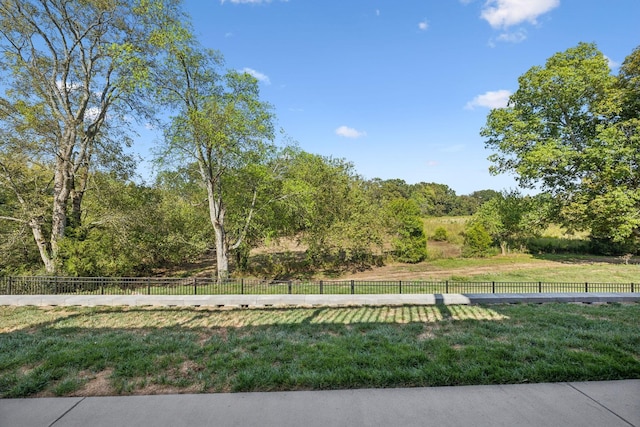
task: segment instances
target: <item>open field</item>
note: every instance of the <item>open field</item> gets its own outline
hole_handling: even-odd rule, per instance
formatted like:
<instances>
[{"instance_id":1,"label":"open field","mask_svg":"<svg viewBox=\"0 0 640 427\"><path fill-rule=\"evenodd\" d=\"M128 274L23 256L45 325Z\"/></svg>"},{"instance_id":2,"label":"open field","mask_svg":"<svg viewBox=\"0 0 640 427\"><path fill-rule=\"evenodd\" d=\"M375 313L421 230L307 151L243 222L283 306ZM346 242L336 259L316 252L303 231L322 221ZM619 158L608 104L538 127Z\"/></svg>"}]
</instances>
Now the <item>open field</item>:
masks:
<instances>
[{"instance_id":1,"label":"open field","mask_svg":"<svg viewBox=\"0 0 640 427\"><path fill-rule=\"evenodd\" d=\"M342 279L367 280L432 280L528 282L551 282L630 283L640 281L640 264L624 264L619 259L611 257L564 256L535 256L527 254L513 254L511 255L477 259L451 258L427 261L417 264L407 264L395 263L352 274L344 275Z\"/></svg>"},{"instance_id":2,"label":"open field","mask_svg":"<svg viewBox=\"0 0 640 427\"><path fill-rule=\"evenodd\" d=\"M640 304L606 305L545 304L480 307L474 306L430 306L232 310L157 308L0 307L0 397L80 396L101 395L360 388L600 380L640 378Z\"/></svg>"}]
</instances>

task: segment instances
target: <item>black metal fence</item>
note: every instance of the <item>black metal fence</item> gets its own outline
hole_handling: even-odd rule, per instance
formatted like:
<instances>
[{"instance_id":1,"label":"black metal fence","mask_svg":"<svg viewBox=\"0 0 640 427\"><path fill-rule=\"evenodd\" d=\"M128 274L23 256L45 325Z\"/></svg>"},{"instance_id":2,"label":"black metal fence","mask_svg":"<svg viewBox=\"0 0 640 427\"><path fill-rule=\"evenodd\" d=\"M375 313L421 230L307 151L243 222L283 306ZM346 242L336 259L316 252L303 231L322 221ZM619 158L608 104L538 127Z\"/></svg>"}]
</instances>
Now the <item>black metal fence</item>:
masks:
<instances>
[{"instance_id":1,"label":"black metal fence","mask_svg":"<svg viewBox=\"0 0 640 427\"><path fill-rule=\"evenodd\" d=\"M637 283L614 283L516 282L473 282L451 281L357 281L353 280L311 281L277 281L246 279L233 279L220 282L213 278L200 277L184 278L129 278L95 277L24 276L22 277L0 277L0 295L49 295L53 294L72 295L221 295L244 294L436 294L459 293L557 293L580 292L605 292L628 293L639 292Z\"/></svg>"}]
</instances>

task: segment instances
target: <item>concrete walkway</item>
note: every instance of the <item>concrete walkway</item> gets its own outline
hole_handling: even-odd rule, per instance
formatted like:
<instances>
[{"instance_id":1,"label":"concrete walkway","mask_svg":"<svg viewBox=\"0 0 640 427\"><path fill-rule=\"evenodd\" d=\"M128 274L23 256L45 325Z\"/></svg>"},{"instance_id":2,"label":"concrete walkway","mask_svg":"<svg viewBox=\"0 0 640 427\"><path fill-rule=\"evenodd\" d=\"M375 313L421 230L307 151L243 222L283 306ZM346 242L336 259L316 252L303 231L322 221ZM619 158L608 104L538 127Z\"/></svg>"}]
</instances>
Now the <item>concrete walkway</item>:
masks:
<instances>
[{"instance_id":1,"label":"concrete walkway","mask_svg":"<svg viewBox=\"0 0 640 427\"><path fill-rule=\"evenodd\" d=\"M441 304L452 305L520 303L571 302L594 303L621 302L640 302L640 293L533 293L529 294L368 294L342 295L320 294L278 295L9 295L0 295L0 305L71 306L189 306L241 307L290 306L374 305L426 305Z\"/></svg>"},{"instance_id":2,"label":"concrete walkway","mask_svg":"<svg viewBox=\"0 0 640 427\"><path fill-rule=\"evenodd\" d=\"M387 389L220 394L24 399L0 399L0 427L94 427L134 426L139 427L214 426L314 427L341 426L472 426L476 427L489 426L544 426L617 427L640 426L640 380L511 385Z\"/></svg>"}]
</instances>

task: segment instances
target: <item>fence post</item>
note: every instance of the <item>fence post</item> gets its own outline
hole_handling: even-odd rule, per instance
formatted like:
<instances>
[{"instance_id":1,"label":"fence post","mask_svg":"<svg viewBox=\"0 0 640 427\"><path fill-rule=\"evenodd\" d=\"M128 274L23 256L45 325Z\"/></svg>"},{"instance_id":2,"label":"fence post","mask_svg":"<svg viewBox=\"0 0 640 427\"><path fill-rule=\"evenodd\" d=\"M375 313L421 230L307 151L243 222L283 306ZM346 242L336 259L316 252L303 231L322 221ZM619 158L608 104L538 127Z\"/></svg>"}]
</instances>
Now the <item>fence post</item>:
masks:
<instances>
[{"instance_id":1,"label":"fence post","mask_svg":"<svg viewBox=\"0 0 640 427\"><path fill-rule=\"evenodd\" d=\"M320 280L319 285L320 286L319 290L320 294L323 294L323 280Z\"/></svg>"},{"instance_id":2,"label":"fence post","mask_svg":"<svg viewBox=\"0 0 640 427\"><path fill-rule=\"evenodd\" d=\"M57 294L59 293L58 286L57 276L58 275L54 276L54 293Z\"/></svg>"},{"instance_id":3,"label":"fence post","mask_svg":"<svg viewBox=\"0 0 640 427\"><path fill-rule=\"evenodd\" d=\"M542 293L542 283L540 280L538 283L538 289L539 293Z\"/></svg>"},{"instance_id":4,"label":"fence post","mask_svg":"<svg viewBox=\"0 0 640 427\"><path fill-rule=\"evenodd\" d=\"M147 294L149 295L151 294L151 290L150 279L151 278L147 277Z\"/></svg>"},{"instance_id":5,"label":"fence post","mask_svg":"<svg viewBox=\"0 0 640 427\"><path fill-rule=\"evenodd\" d=\"M632 281L631 286L631 293L634 293L634 284Z\"/></svg>"},{"instance_id":6,"label":"fence post","mask_svg":"<svg viewBox=\"0 0 640 427\"><path fill-rule=\"evenodd\" d=\"M445 293L447 293L448 295L449 291L449 282L447 279L445 282Z\"/></svg>"},{"instance_id":7,"label":"fence post","mask_svg":"<svg viewBox=\"0 0 640 427\"><path fill-rule=\"evenodd\" d=\"M103 276L100 280L101 295L104 295L104 278Z\"/></svg>"},{"instance_id":8,"label":"fence post","mask_svg":"<svg viewBox=\"0 0 640 427\"><path fill-rule=\"evenodd\" d=\"M350 282L351 288L351 294L355 294L355 291L354 280L351 280L351 284Z\"/></svg>"},{"instance_id":9,"label":"fence post","mask_svg":"<svg viewBox=\"0 0 640 427\"><path fill-rule=\"evenodd\" d=\"M495 294L495 281L492 281L492 293Z\"/></svg>"},{"instance_id":10,"label":"fence post","mask_svg":"<svg viewBox=\"0 0 640 427\"><path fill-rule=\"evenodd\" d=\"M197 295L197 279L195 276L193 279L194 293L194 295Z\"/></svg>"},{"instance_id":11,"label":"fence post","mask_svg":"<svg viewBox=\"0 0 640 427\"><path fill-rule=\"evenodd\" d=\"M288 294L292 294L292 283L289 279L288 284Z\"/></svg>"},{"instance_id":12,"label":"fence post","mask_svg":"<svg viewBox=\"0 0 640 427\"><path fill-rule=\"evenodd\" d=\"M402 282L400 279L399 284L399 293L402 294Z\"/></svg>"},{"instance_id":13,"label":"fence post","mask_svg":"<svg viewBox=\"0 0 640 427\"><path fill-rule=\"evenodd\" d=\"M241 295L245 294L244 293L244 278L241 278Z\"/></svg>"},{"instance_id":14,"label":"fence post","mask_svg":"<svg viewBox=\"0 0 640 427\"><path fill-rule=\"evenodd\" d=\"M8 295L11 295L12 293L12 287L13 277L11 276L9 276L8 285Z\"/></svg>"},{"instance_id":15,"label":"fence post","mask_svg":"<svg viewBox=\"0 0 640 427\"><path fill-rule=\"evenodd\" d=\"M585 282L585 293L588 293L588 282Z\"/></svg>"}]
</instances>

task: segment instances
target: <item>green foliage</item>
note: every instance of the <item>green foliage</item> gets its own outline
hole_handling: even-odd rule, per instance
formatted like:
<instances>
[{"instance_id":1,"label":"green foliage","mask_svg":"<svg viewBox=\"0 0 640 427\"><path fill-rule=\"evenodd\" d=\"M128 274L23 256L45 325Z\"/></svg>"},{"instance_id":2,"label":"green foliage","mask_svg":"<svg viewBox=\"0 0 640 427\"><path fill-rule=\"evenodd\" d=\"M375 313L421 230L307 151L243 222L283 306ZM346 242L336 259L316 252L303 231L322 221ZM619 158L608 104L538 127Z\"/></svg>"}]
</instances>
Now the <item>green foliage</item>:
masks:
<instances>
[{"instance_id":1,"label":"green foliage","mask_svg":"<svg viewBox=\"0 0 640 427\"><path fill-rule=\"evenodd\" d=\"M589 241L580 239L572 239L552 237L536 237L527 239L526 246L528 251L533 254L587 254L592 253L593 247Z\"/></svg>"},{"instance_id":2,"label":"green foliage","mask_svg":"<svg viewBox=\"0 0 640 427\"><path fill-rule=\"evenodd\" d=\"M335 267L352 265L356 268L366 267L373 261L373 249L382 243L380 211L365 189L365 183L353 173L352 165L339 159L326 158L303 152L297 152L290 155L283 185L283 193L287 195L283 203L283 214L289 219L290 231L308 246L307 256L311 265Z\"/></svg>"},{"instance_id":3,"label":"green foliage","mask_svg":"<svg viewBox=\"0 0 640 427\"><path fill-rule=\"evenodd\" d=\"M121 181L106 175L98 175L92 180L96 190L90 194L85 202L87 210L82 226L69 229L67 237L61 242L61 255L63 271L75 276L120 276L148 274L152 269L168 264L193 260L206 250L208 235L201 226L207 219L202 210L191 205L187 193L182 197L172 192Z\"/></svg>"},{"instance_id":4,"label":"green foliage","mask_svg":"<svg viewBox=\"0 0 640 427\"><path fill-rule=\"evenodd\" d=\"M446 228L440 226L436 228L432 237L432 240L441 242L443 241L447 241L448 239L448 233L446 229Z\"/></svg>"},{"instance_id":5,"label":"green foliage","mask_svg":"<svg viewBox=\"0 0 640 427\"><path fill-rule=\"evenodd\" d=\"M89 191L87 180L91 173L101 169L129 175L136 165L130 156L122 148L130 144L131 116L148 119L152 114L140 91L149 85L149 77L158 59L167 54L164 44L152 40L188 37L188 31L180 24L184 16L174 0L144 1L145 7L130 1L59 1L5 0L0 8L0 64L0 76L3 92L0 96L0 175L1 183L11 189L20 205L19 221L29 225L45 271L53 274L60 265L59 245L66 233L67 226L79 226L84 195ZM48 171L44 180L35 182L25 175L17 172L9 158L19 159L23 169ZM43 198L48 200L47 210L41 209ZM40 206L34 207L32 199Z\"/></svg>"},{"instance_id":6,"label":"green foliage","mask_svg":"<svg viewBox=\"0 0 640 427\"><path fill-rule=\"evenodd\" d=\"M457 208L458 203L458 199L454 190L443 184L429 183L425 183L421 182L412 186L411 190L411 199L415 201L419 208L421 215L426 216L437 216L454 215L458 214Z\"/></svg>"},{"instance_id":7,"label":"green foliage","mask_svg":"<svg viewBox=\"0 0 640 427\"><path fill-rule=\"evenodd\" d=\"M500 246L503 256L512 248L524 245L527 239L539 235L546 225L548 218L546 211L548 207L547 200L543 197L522 196L518 191L505 192L483 204L467 224L468 229L479 223L490 236L494 243Z\"/></svg>"},{"instance_id":8,"label":"green foliage","mask_svg":"<svg viewBox=\"0 0 640 427\"><path fill-rule=\"evenodd\" d=\"M392 241L394 258L400 262L415 263L423 261L427 256L427 240L424 230L424 225L420 216L420 210L417 204L413 200L399 199L395 199L388 203L386 207L387 228L393 237Z\"/></svg>"},{"instance_id":9,"label":"green foliage","mask_svg":"<svg viewBox=\"0 0 640 427\"><path fill-rule=\"evenodd\" d=\"M640 240L640 219L637 214L640 204L640 110L638 100L640 49L636 48L625 61L618 76L611 75L606 58L593 44L582 43L548 59L544 67L533 67L519 79L519 89L511 96L509 107L492 110L481 133L486 139L486 146L496 152L490 157L494 173L515 172L521 185L532 188L537 187L553 196L558 207L558 218L569 228L590 231L595 240L635 246L637 251Z\"/></svg>"},{"instance_id":10,"label":"green foliage","mask_svg":"<svg viewBox=\"0 0 640 427\"><path fill-rule=\"evenodd\" d=\"M480 222L473 222L465 229L464 236L463 256L468 257L482 257L492 255L492 251L491 248L493 240L490 234Z\"/></svg>"}]
</instances>

